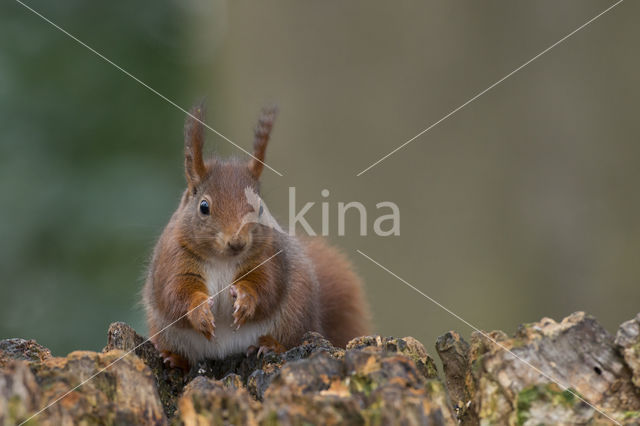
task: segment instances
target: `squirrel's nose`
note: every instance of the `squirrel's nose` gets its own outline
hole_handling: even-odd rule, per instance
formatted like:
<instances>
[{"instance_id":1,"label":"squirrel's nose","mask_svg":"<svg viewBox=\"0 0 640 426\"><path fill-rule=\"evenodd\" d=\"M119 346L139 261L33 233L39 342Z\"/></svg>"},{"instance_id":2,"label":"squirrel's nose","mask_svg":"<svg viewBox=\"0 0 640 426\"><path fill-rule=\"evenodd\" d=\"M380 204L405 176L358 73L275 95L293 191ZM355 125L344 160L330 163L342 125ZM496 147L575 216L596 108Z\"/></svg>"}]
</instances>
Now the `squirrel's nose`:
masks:
<instances>
[{"instance_id":1,"label":"squirrel's nose","mask_svg":"<svg viewBox=\"0 0 640 426\"><path fill-rule=\"evenodd\" d=\"M235 253L237 253L244 249L245 245L246 247L246 242L242 240L233 240L226 243L229 250Z\"/></svg>"}]
</instances>

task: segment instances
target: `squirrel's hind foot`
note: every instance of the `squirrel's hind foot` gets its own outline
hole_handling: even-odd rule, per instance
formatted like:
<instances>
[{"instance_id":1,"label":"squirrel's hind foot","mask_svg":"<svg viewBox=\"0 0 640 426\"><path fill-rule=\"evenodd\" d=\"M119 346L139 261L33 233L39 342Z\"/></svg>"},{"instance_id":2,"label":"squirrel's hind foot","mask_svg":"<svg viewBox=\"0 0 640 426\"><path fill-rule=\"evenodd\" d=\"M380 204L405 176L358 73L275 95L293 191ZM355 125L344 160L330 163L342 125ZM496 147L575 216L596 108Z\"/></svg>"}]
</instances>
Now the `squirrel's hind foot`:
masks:
<instances>
[{"instance_id":1,"label":"squirrel's hind foot","mask_svg":"<svg viewBox=\"0 0 640 426\"><path fill-rule=\"evenodd\" d=\"M259 359L262 355L266 355L270 353L284 353L287 349L272 336L270 335L264 335L258 338L258 343L257 356Z\"/></svg>"},{"instance_id":2,"label":"squirrel's hind foot","mask_svg":"<svg viewBox=\"0 0 640 426\"><path fill-rule=\"evenodd\" d=\"M190 367L189 366L189 361L185 358L178 354L165 350L160 353L163 359L163 363L171 368L178 368L185 373L189 372Z\"/></svg>"}]
</instances>

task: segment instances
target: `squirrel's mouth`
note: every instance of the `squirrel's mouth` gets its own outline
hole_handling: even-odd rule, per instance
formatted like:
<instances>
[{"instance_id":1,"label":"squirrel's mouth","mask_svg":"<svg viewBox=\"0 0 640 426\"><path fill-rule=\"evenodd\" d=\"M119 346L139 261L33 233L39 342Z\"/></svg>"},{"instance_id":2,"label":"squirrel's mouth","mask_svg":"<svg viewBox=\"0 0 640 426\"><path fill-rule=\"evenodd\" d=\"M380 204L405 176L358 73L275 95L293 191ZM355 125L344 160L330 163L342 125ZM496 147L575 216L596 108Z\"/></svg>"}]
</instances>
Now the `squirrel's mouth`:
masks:
<instances>
[{"instance_id":1,"label":"squirrel's mouth","mask_svg":"<svg viewBox=\"0 0 640 426\"><path fill-rule=\"evenodd\" d=\"M249 247L249 243L246 241L240 242L227 243L223 245L217 247L217 251L221 257L232 258L237 259L242 257L248 251Z\"/></svg>"},{"instance_id":2,"label":"squirrel's mouth","mask_svg":"<svg viewBox=\"0 0 640 426\"><path fill-rule=\"evenodd\" d=\"M246 244L244 243L240 245L227 246L226 250L225 248L225 253L231 257L235 257L239 255L245 251Z\"/></svg>"},{"instance_id":3,"label":"squirrel's mouth","mask_svg":"<svg viewBox=\"0 0 640 426\"><path fill-rule=\"evenodd\" d=\"M235 232L231 233L223 234L221 239L222 247L224 254L230 257L236 257L247 251L252 240L250 233L247 231L247 226L240 226Z\"/></svg>"}]
</instances>

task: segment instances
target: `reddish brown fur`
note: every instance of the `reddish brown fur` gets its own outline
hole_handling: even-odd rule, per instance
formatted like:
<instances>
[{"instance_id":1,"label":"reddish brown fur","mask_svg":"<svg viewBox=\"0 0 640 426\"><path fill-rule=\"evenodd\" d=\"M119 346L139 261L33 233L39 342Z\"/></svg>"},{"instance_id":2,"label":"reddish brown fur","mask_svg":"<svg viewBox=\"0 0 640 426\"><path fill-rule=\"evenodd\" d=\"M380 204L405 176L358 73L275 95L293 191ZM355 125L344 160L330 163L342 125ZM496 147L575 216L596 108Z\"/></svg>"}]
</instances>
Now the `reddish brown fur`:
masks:
<instances>
[{"instance_id":1,"label":"reddish brown fur","mask_svg":"<svg viewBox=\"0 0 640 426\"><path fill-rule=\"evenodd\" d=\"M179 344L180 339L163 331L172 321L177 330L196 330L212 344L223 346L230 343L218 340L215 323L228 318L216 318L212 311L231 316L227 319L240 331L252 324L266 331L252 343L267 349L280 351L298 344L306 331L317 331L324 334L336 345L344 346L350 338L368 333L369 316L361 283L345 257L318 238L299 242L296 238L255 223L241 225L242 216L252 211L243 193L246 187L259 191L259 177L264 165L254 159L248 162L211 160L205 163L202 158L203 134L203 106L195 108L192 113L197 119L189 118L185 126L185 169L188 185L180 204L156 245L144 292L144 300L150 332L156 345L169 360L181 358L168 356L177 353L192 361L197 360L212 348L202 343L202 353L194 353ZM217 277L218 269L210 269L220 261L233 263L233 286L210 303L208 298L214 295L206 280ZM256 130L254 156L262 162L276 110L266 110ZM210 215L202 214L198 208L203 199L209 203ZM231 252L231 246L245 244L240 252ZM218 306L223 301L228 301L229 305Z\"/></svg>"},{"instance_id":2,"label":"reddish brown fur","mask_svg":"<svg viewBox=\"0 0 640 426\"><path fill-rule=\"evenodd\" d=\"M307 252L313 263L320 286L319 304L323 307L321 319L325 335L334 345L344 347L354 337L369 334L370 314L366 301L361 280L353 270L347 258L338 250L328 245L323 238L311 238L304 241Z\"/></svg>"},{"instance_id":3,"label":"reddish brown fur","mask_svg":"<svg viewBox=\"0 0 640 426\"><path fill-rule=\"evenodd\" d=\"M286 348L277 341L273 336L269 335L264 335L259 338L258 343L259 347L271 351L278 353L282 353L286 351Z\"/></svg>"},{"instance_id":4,"label":"reddish brown fur","mask_svg":"<svg viewBox=\"0 0 640 426\"><path fill-rule=\"evenodd\" d=\"M185 167L188 183L190 188L196 185L199 178L206 174L206 169L203 161L204 129L203 123L205 112L204 103L191 110L192 119L187 121L185 127Z\"/></svg>"},{"instance_id":5,"label":"reddish brown fur","mask_svg":"<svg viewBox=\"0 0 640 426\"><path fill-rule=\"evenodd\" d=\"M253 157L249 162L249 168L256 179L259 179L263 169L266 149L277 112L277 108L274 106L264 110L254 131L254 152Z\"/></svg>"}]
</instances>

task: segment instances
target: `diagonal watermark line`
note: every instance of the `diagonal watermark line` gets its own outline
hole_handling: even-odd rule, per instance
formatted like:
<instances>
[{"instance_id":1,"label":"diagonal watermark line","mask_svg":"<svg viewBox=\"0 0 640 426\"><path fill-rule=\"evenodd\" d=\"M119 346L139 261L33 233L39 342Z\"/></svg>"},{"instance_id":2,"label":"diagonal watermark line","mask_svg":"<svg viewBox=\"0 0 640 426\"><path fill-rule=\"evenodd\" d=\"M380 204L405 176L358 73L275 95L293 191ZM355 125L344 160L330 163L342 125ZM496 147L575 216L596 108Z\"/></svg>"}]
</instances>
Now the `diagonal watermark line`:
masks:
<instances>
[{"instance_id":1,"label":"diagonal watermark line","mask_svg":"<svg viewBox=\"0 0 640 426\"><path fill-rule=\"evenodd\" d=\"M446 307L387 268L357 248L358 253L418 293L459 320L508 353L518 360L534 370L539 374L562 388L613 422L618 425L622 424L596 406L585 399L576 392L575 392L568 386L557 379L551 376L521 357L477 327Z\"/></svg>"},{"instance_id":2,"label":"diagonal watermark line","mask_svg":"<svg viewBox=\"0 0 640 426\"><path fill-rule=\"evenodd\" d=\"M416 135L376 161L360 172L355 176L359 177L403 148L447 119L491 90L545 54L574 35L623 2L625 0L619 0L585 23L545 49L529 60L524 63L508 74L474 96L470 99L447 114L426 128L421 131Z\"/></svg>"},{"instance_id":3,"label":"diagonal watermark line","mask_svg":"<svg viewBox=\"0 0 640 426\"><path fill-rule=\"evenodd\" d=\"M195 310L204 304L209 302L233 285L251 273L283 252L280 250L262 262L213 295L209 297L195 307L188 311L177 319L166 326L159 331L149 337L141 343L118 358L91 376L72 388L40 410L18 425L21 426L59 402L67 396L121 360L136 350L156 336L162 333Z\"/></svg>"},{"instance_id":4,"label":"diagonal watermark line","mask_svg":"<svg viewBox=\"0 0 640 426\"><path fill-rule=\"evenodd\" d=\"M105 61L142 86L190 117L198 122L217 135L257 161L262 164L281 177L284 175L259 159L249 152L234 142L226 136L198 118L169 98L159 92L99 52L64 29L37 11L20 0L14 0L19 4L48 23L61 32Z\"/></svg>"}]
</instances>

